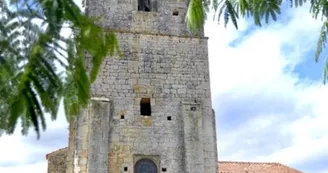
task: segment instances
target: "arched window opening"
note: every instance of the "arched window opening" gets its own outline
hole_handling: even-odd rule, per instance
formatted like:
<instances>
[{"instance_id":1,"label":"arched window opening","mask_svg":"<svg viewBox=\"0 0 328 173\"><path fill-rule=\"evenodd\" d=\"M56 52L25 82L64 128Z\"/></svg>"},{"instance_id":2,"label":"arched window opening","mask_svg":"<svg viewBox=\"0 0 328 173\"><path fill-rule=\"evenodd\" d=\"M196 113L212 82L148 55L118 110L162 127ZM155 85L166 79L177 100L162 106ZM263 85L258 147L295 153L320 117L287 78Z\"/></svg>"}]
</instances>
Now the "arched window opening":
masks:
<instances>
[{"instance_id":1,"label":"arched window opening","mask_svg":"<svg viewBox=\"0 0 328 173\"><path fill-rule=\"evenodd\" d=\"M151 160L149 159L140 159L140 160L136 162L135 167L135 173L158 173L156 164Z\"/></svg>"}]
</instances>

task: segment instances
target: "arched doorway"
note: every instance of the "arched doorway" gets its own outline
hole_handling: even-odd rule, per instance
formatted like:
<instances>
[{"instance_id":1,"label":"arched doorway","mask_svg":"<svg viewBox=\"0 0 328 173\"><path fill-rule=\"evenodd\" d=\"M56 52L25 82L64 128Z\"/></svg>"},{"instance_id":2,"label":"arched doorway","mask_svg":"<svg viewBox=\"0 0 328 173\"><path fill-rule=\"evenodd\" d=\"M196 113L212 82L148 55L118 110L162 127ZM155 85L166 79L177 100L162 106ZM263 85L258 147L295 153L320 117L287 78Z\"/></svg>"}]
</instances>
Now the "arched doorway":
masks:
<instances>
[{"instance_id":1,"label":"arched doorway","mask_svg":"<svg viewBox=\"0 0 328 173\"><path fill-rule=\"evenodd\" d=\"M134 168L134 172L137 173L158 173L156 164L151 160L149 159L141 159L137 161Z\"/></svg>"}]
</instances>

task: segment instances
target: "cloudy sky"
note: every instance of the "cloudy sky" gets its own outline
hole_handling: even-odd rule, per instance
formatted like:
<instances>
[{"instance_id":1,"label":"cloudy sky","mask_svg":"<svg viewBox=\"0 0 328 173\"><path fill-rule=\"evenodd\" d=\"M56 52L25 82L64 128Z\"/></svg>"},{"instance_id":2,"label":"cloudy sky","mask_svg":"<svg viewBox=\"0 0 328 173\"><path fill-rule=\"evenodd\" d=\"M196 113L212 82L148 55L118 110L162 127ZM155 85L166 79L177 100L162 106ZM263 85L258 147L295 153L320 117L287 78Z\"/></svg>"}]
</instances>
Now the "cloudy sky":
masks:
<instances>
[{"instance_id":1,"label":"cloudy sky","mask_svg":"<svg viewBox=\"0 0 328 173\"><path fill-rule=\"evenodd\" d=\"M318 63L314 63L314 53L321 23L312 19L307 6L300 9L284 10L283 15L276 23L259 28L254 26L251 20L239 20L240 28L237 32L231 25L226 28L210 20L206 25L206 34L209 38L209 52L213 106L216 112L219 160L248 161L268 161L279 162L301 170L307 173L328 173L328 109L323 106L328 97L328 86L322 85L322 71L324 64L324 58ZM19 132L11 136L1 136L0 141L0 173L19 173L24 172L45 173L47 169L45 154L67 145L68 130L64 116L60 115L56 122L48 123L48 128L38 141L33 133L23 138Z\"/></svg>"}]
</instances>

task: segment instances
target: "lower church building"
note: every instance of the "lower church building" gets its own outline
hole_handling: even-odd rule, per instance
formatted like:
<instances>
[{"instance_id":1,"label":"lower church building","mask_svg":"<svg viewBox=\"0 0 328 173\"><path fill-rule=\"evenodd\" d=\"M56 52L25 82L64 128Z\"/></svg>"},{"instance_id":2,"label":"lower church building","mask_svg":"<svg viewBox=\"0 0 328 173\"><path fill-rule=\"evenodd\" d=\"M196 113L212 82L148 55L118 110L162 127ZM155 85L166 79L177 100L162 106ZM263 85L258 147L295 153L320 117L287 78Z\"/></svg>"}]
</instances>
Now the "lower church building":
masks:
<instances>
[{"instance_id":1,"label":"lower church building","mask_svg":"<svg viewBox=\"0 0 328 173\"><path fill-rule=\"evenodd\" d=\"M263 162L244 162L224 161L219 161L218 164L218 169L217 173L305 173L295 169L279 163ZM48 173L66 173L67 163L67 148L63 148L46 155L46 157L48 161ZM136 173L131 170L132 169L127 168L123 169L119 172L116 173ZM161 168L163 169L157 168L161 171L158 171L153 173L156 173L166 172L165 168ZM143 173L152 173L154 172L147 172L140 172Z\"/></svg>"}]
</instances>

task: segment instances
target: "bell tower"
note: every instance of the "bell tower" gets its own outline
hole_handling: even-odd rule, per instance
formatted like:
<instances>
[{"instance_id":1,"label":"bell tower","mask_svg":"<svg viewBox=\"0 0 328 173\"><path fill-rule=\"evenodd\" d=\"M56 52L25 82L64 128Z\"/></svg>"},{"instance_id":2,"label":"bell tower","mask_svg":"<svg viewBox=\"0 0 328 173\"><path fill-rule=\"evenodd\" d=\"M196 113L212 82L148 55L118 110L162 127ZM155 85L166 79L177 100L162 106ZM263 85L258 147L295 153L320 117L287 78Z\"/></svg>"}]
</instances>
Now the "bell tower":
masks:
<instances>
[{"instance_id":1,"label":"bell tower","mask_svg":"<svg viewBox=\"0 0 328 173\"><path fill-rule=\"evenodd\" d=\"M96 81L92 87L92 100L87 108L70 123L69 145L67 151L67 173L211 173L217 173L217 151L215 117L211 101L207 40L202 31L195 35L191 35L186 26L185 19L189 0L86 0L86 14L90 16L100 16L100 26L116 33L123 56L107 57L104 61Z\"/></svg>"}]
</instances>

